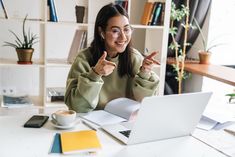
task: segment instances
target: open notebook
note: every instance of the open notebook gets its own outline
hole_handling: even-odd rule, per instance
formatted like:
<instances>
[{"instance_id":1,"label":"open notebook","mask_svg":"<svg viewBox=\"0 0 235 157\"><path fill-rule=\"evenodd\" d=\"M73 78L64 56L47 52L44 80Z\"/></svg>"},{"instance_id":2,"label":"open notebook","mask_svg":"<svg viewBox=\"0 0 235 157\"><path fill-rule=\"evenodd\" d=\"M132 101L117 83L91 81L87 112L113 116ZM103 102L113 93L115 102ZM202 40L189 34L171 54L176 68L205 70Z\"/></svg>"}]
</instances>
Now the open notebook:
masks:
<instances>
[{"instance_id":1,"label":"open notebook","mask_svg":"<svg viewBox=\"0 0 235 157\"><path fill-rule=\"evenodd\" d=\"M104 109L105 110L99 110L93 111L85 115L81 115L81 117L89 121L101 126L110 124L114 124L130 120L135 117L135 116L137 112L140 107L140 103L136 101L126 98L118 98L109 102Z\"/></svg>"}]
</instances>

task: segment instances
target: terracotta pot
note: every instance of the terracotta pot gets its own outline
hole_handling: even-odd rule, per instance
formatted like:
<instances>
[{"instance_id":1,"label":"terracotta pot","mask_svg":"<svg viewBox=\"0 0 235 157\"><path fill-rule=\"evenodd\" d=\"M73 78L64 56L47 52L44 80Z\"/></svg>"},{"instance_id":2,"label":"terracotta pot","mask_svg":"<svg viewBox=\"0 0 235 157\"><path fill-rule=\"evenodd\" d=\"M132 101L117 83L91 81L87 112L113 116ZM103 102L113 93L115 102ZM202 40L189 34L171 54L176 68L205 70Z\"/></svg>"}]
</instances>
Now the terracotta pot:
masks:
<instances>
[{"instance_id":1,"label":"terracotta pot","mask_svg":"<svg viewBox=\"0 0 235 157\"><path fill-rule=\"evenodd\" d=\"M210 64L211 53L209 52L205 52L201 51L197 54L199 54L199 60L200 62L198 63L203 64Z\"/></svg>"},{"instance_id":2,"label":"terracotta pot","mask_svg":"<svg viewBox=\"0 0 235 157\"><path fill-rule=\"evenodd\" d=\"M18 58L18 62L16 63L21 64L32 64L32 57L34 50L33 48L29 49L16 49Z\"/></svg>"}]
</instances>

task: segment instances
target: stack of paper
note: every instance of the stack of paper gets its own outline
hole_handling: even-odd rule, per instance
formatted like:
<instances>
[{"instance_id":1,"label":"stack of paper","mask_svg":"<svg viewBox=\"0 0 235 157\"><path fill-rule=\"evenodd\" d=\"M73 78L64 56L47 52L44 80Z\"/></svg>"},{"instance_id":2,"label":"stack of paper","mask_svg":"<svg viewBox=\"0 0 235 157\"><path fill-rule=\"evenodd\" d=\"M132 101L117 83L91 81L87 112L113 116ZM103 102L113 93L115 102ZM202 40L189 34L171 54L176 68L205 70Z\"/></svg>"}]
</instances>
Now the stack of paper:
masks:
<instances>
[{"instance_id":1,"label":"stack of paper","mask_svg":"<svg viewBox=\"0 0 235 157\"><path fill-rule=\"evenodd\" d=\"M4 107L12 108L17 107L21 107L32 106L33 104L29 97L30 96L11 96L3 95L3 100L1 106Z\"/></svg>"},{"instance_id":2,"label":"stack of paper","mask_svg":"<svg viewBox=\"0 0 235 157\"><path fill-rule=\"evenodd\" d=\"M205 110L201 119L197 127L204 130L218 129L226 127L228 124L235 121L235 105L233 104L225 103L226 100L215 97L208 105Z\"/></svg>"}]
</instances>

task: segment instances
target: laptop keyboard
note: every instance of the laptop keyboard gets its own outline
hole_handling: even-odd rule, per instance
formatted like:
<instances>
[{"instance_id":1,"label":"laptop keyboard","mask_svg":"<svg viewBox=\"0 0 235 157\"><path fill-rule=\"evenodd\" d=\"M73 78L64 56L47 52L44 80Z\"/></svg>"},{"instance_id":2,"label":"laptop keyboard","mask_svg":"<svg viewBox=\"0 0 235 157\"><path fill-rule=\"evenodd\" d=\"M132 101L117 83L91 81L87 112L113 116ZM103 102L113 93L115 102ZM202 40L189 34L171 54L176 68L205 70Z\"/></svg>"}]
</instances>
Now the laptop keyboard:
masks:
<instances>
[{"instance_id":1,"label":"laptop keyboard","mask_svg":"<svg viewBox=\"0 0 235 157\"><path fill-rule=\"evenodd\" d=\"M120 133L127 137L129 137L131 130L127 130L123 131L119 131Z\"/></svg>"}]
</instances>

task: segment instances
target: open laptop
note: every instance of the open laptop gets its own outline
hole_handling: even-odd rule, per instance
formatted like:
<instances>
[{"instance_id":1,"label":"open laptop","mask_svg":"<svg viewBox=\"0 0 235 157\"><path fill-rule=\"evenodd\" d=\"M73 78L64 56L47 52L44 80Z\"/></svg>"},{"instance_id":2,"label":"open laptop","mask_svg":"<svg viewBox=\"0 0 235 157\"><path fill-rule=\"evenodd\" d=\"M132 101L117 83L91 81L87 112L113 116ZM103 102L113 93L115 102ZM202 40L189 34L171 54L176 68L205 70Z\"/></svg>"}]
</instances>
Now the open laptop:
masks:
<instances>
[{"instance_id":1,"label":"open laptop","mask_svg":"<svg viewBox=\"0 0 235 157\"><path fill-rule=\"evenodd\" d=\"M102 126L103 130L104 130L121 141L127 145L147 142L170 138L190 135L193 131L198 123L203 112L212 94L211 92L200 92L196 93L178 94L173 95L159 96L146 97L142 100L140 109L136 118L135 122L127 122L116 124Z\"/></svg>"}]
</instances>

